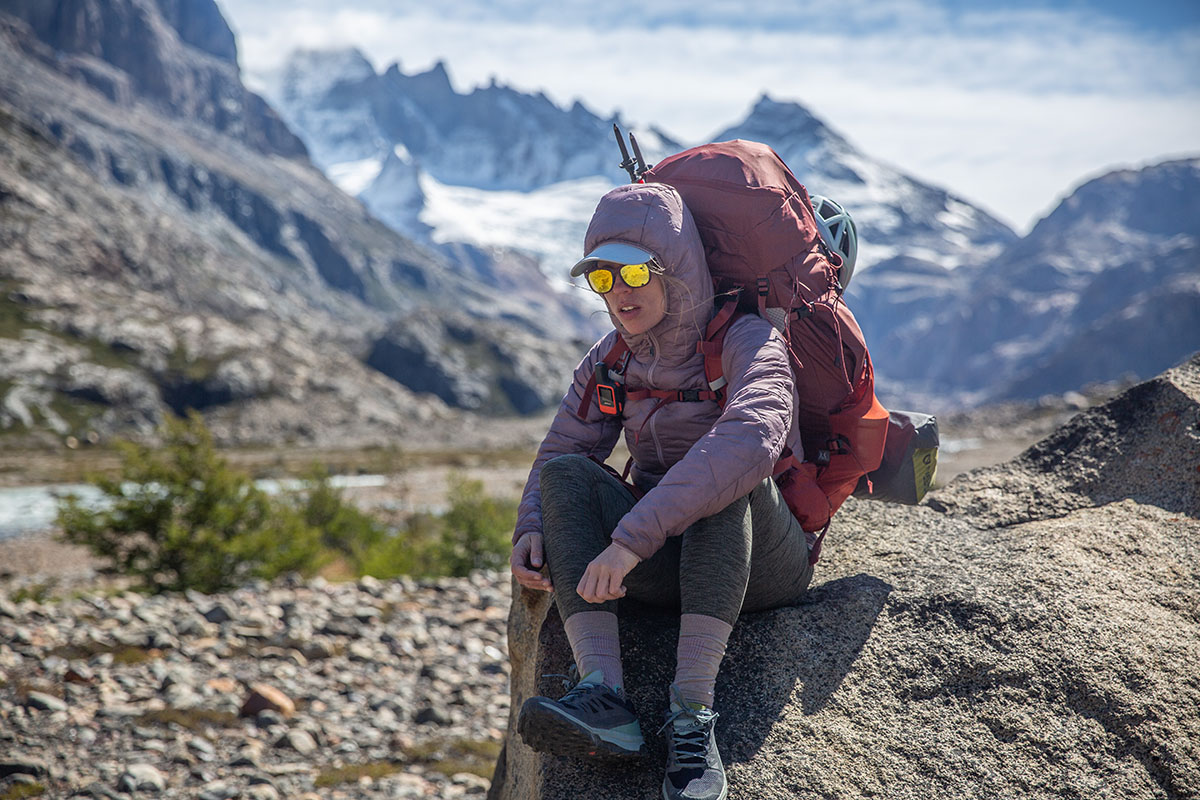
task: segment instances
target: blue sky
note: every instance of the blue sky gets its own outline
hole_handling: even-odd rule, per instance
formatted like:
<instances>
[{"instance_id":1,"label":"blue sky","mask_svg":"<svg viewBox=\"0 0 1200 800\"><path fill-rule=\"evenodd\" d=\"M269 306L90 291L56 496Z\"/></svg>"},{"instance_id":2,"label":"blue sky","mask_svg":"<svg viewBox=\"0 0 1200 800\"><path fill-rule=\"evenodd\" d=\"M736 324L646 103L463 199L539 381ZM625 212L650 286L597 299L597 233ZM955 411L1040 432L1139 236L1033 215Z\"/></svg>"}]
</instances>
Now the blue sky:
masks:
<instances>
[{"instance_id":1,"label":"blue sky","mask_svg":"<svg viewBox=\"0 0 1200 800\"><path fill-rule=\"evenodd\" d=\"M380 69L397 60L411 74L443 58L458 89L465 91L494 79L522 90L543 92L564 106L578 99L603 116L617 110L635 125L654 124L693 144L740 120L761 93L805 104L864 151L980 204L1024 232L1078 182L1118 166L1135 166L1183 154L1200 154L1200 1L1123 3L1106 0L1024 1L985 5L961 0L843 0L836 4L797 0L759 0L750 11L728 2L681 0L542 3L534 0L457 0L439 5L398 0L286 0L218 0L238 36L246 80L254 86L295 47L358 46Z\"/></svg>"}]
</instances>

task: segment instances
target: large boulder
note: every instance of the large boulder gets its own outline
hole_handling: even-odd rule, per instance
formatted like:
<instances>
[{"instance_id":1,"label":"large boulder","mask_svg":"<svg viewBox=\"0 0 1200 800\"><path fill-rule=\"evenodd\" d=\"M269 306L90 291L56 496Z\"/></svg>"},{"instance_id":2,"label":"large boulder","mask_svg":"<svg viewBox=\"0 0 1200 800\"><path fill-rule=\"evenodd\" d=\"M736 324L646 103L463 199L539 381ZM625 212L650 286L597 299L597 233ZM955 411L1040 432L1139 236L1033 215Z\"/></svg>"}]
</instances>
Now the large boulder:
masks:
<instances>
[{"instance_id":1,"label":"large boulder","mask_svg":"<svg viewBox=\"0 0 1200 800\"><path fill-rule=\"evenodd\" d=\"M850 499L838 516L808 599L798 606L742 616L735 627L717 686L717 737L729 774L730 797L747 798L1067 798L1179 798L1200 796L1200 506L1200 356L1088 412L1007 465L964 474L916 508ZM515 715L527 696L561 691L547 674L565 672L571 662L560 620L546 594L516 591L509 621L513 700L505 749L499 760L490 798L609 800L657 797L664 751L658 730L673 669L677 619L626 604L621 613L628 688L650 744L646 761L615 767L536 754L515 733Z\"/></svg>"}]
</instances>

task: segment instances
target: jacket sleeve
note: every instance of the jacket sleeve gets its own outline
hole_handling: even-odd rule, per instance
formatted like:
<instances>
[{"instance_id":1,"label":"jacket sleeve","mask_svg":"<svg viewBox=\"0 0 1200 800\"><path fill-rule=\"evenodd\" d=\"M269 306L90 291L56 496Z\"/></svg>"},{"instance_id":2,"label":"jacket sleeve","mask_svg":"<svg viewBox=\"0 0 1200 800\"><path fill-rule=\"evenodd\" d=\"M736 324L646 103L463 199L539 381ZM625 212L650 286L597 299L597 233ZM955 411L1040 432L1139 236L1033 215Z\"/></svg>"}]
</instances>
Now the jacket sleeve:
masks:
<instances>
[{"instance_id":1,"label":"jacket sleeve","mask_svg":"<svg viewBox=\"0 0 1200 800\"><path fill-rule=\"evenodd\" d=\"M593 399L585 419L580 419L576 413L598 361L604 357L616 342L617 332L613 331L595 344L575 369L572 382L561 402L555 417L539 449L524 489L512 541L516 541L527 532L542 533L540 486L541 466L554 457L567 454L578 454L606 459L611 453L621 431L620 417L603 414Z\"/></svg>"},{"instance_id":2,"label":"jacket sleeve","mask_svg":"<svg viewBox=\"0 0 1200 800\"><path fill-rule=\"evenodd\" d=\"M668 536L679 535L696 520L715 514L750 491L773 472L774 466L785 446L793 419L794 383L784 343L772 326L762 318L748 316L739 320L727 331L723 347L723 368L728 384L727 402L721 415L710 429L619 522L611 538L644 559L656 553Z\"/></svg>"}]
</instances>

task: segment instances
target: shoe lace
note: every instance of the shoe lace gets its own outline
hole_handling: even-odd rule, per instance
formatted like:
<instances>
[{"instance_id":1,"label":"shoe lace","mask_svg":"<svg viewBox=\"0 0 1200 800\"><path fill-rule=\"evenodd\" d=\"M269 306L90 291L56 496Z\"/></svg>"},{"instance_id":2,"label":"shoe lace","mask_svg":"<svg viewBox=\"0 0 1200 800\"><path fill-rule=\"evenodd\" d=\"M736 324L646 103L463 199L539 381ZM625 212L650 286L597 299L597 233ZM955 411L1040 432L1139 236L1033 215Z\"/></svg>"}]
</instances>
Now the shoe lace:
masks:
<instances>
[{"instance_id":1,"label":"shoe lace","mask_svg":"<svg viewBox=\"0 0 1200 800\"><path fill-rule=\"evenodd\" d=\"M718 716L717 712L707 708L697 710L684 706L670 713L663 725L658 731L659 735L670 727L672 741L678 764L685 767L704 767L707 763L707 753L710 729ZM683 717L683 724L679 725L674 724Z\"/></svg>"},{"instance_id":2,"label":"shoe lace","mask_svg":"<svg viewBox=\"0 0 1200 800\"><path fill-rule=\"evenodd\" d=\"M575 707L583 694L594 688L594 684L581 684L577 666L571 665L568 674L543 674L542 678L557 678L561 679L563 687L568 691L556 701L560 704L569 707Z\"/></svg>"}]
</instances>

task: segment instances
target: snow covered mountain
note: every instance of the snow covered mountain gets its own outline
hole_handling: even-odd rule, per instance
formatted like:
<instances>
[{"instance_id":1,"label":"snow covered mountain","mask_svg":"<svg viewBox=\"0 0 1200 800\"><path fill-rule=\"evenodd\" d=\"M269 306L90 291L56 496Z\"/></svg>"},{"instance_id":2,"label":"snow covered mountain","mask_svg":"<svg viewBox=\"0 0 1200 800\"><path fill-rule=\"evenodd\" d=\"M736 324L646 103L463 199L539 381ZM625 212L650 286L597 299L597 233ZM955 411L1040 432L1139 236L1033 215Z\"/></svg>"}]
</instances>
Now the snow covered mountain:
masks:
<instances>
[{"instance_id":1,"label":"snow covered mountain","mask_svg":"<svg viewBox=\"0 0 1200 800\"><path fill-rule=\"evenodd\" d=\"M983 387L988 400L1066 392L1089 382L1112 380L1120 376L1152 377L1200 348L1200 157L1161 163L1137 170L1117 170L1081 185L1029 233L986 266L965 296L933 318L932 324L940 333L942 355L925 374L936 386Z\"/></svg>"},{"instance_id":2,"label":"snow covered mountain","mask_svg":"<svg viewBox=\"0 0 1200 800\"><path fill-rule=\"evenodd\" d=\"M1104 179L1100 188L1083 187L1023 240L982 208L865 154L801 105L761 96L742 121L715 134L710 140L751 139L773 146L811 192L835 198L852 212L860 232L859 266L847 294L871 346L881 387L894 397L954 398L958 402L1034 396L1116 376L1122 371L1149 377L1200 345L1190 276L1198 273L1193 225L1177 214L1149 213L1160 206L1190 209L1177 187L1196 192L1192 161ZM570 308L583 336L604 323L589 292L566 292L565 267L577 257L584 230L599 195L625 179L608 121L582 107L558 108L542 94L526 94L495 84L463 94L454 91L443 63L422 74L406 75L394 64L379 75L359 52L340 51L295 53L272 92L277 107L327 174L393 228L442 248L497 285L518 286L533 299ZM1114 343L1113 353L1090 352L1085 342L1110 340L1097 326L1159 342L1154 360L1138 355L1139 338ZM637 131L651 163L686 146L655 129ZM1116 278L1172 287L1172 296L1148 295L1140 283L1123 294L1105 289ZM1156 309L1164 310L1165 331L1142 330ZM547 286L529 287L530 263L548 277ZM525 265L514 282L504 283L513 264Z\"/></svg>"},{"instance_id":3,"label":"snow covered mountain","mask_svg":"<svg viewBox=\"0 0 1200 800\"><path fill-rule=\"evenodd\" d=\"M553 267L572 259L594 202L604 190L625 179L610 129L615 119L603 120L577 102L570 110L556 107L543 94L525 94L494 84L462 95L454 91L443 63L424 73L408 76L395 63L380 76L356 50L295 52L282 70L272 94L279 110L310 148L314 161L347 191L360 197L380 218L402 232L441 242L468 242L485 247L517 249ZM764 95L744 120L712 137L713 142L739 137L764 142L775 148L810 190L833 197L851 209L864 234L860 262L865 268L901 254L950 268L987 259L1016 238L1011 230L977 207L860 153L843 137L798 104L777 102ZM652 162L685 146L654 128L637 133L648 160Z\"/></svg>"},{"instance_id":4,"label":"snow covered mountain","mask_svg":"<svg viewBox=\"0 0 1200 800\"><path fill-rule=\"evenodd\" d=\"M711 141L742 139L763 142L773 147L809 191L835 199L851 212L860 233L860 266L869 269L892 258L917 259L951 269L966 263L984 261L1017 238L1012 230L983 210L941 188L931 186L861 152L836 131L797 103L776 101L764 94L743 121L716 134Z\"/></svg>"},{"instance_id":5,"label":"snow covered mountain","mask_svg":"<svg viewBox=\"0 0 1200 800\"><path fill-rule=\"evenodd\" d=\"M611 127L618 118L603 120L577 101L569 110L558 107L543 94L527 94L496 83L461 94L453 88L445 63L439 62L426 72L407 75L394 63L379 75L358 50L298 51L291 56L278 75L270 94L285 117L313 146L311 156L323 169L372 159L379 168L388 154L418 164L421 170L443 184L493 190L529 191L557 182L602 175L615 182L621 178ZM677 149L675 141L659 142L653 132L641 140L649 153Z\"/></svg>"},{"instance_id":6,"label":"snow covered mountain","mask_svg":"<svg viewBox=\"0 0 1200 800\"><path fill-rule=\"evenodd\" d=\"M375 215L400 232L434 244L472 248L479 264L489 257L529 259L538 264L565 305L582 310L596 305L586 293L568 292L564 266L577 259L584 231L599 195L625 179L611 130L614 119L602 119L578 103L569 109L557 108L542 94L525 94L496 84L461 95L452 88L444 63L418 75L405 75L395 63L379 75L357 50L297 52L288 60L269 93L280 112L307 145L314 161L344 190L359 197ZM953 290L952 268L987 260L1016 238L1014 233L981 209L858 152L846 139L798 104L777 102L764 95L742 121L711 138L715 141L741 137L764 142L775 148L811 190L836 198L851 210L863 231L859 272L898 258L897 267L927 288L930 267L947 279L945 291ZM685 146L653 127L636 131L648 161L652 163Z\"/></svg>"},{"instance_id":7,"label":"snow covered mountain","mask_svg":"<svg viewBox=\"0 0 1200 800\"><path fill-rule=\"evenodd\" d=\"M580 104L562 110L541 94L527 94L496 84L461 94L454 90L444 63L410 76L394 63L379 75L357 49L295 52L267 90L275 108L307 144L312 160L344 191L359 198L375 216L402 234L438 248L477 281L549 316L570 321L569 334L594 339L608 323L595 297L568 282L565 266L577 259L586 225L598 198L622 177L611 128L617 118L603 120ZM640 137L648 154L664 154L680 146L652 129Z\"/></svg>"}]
</instances>

